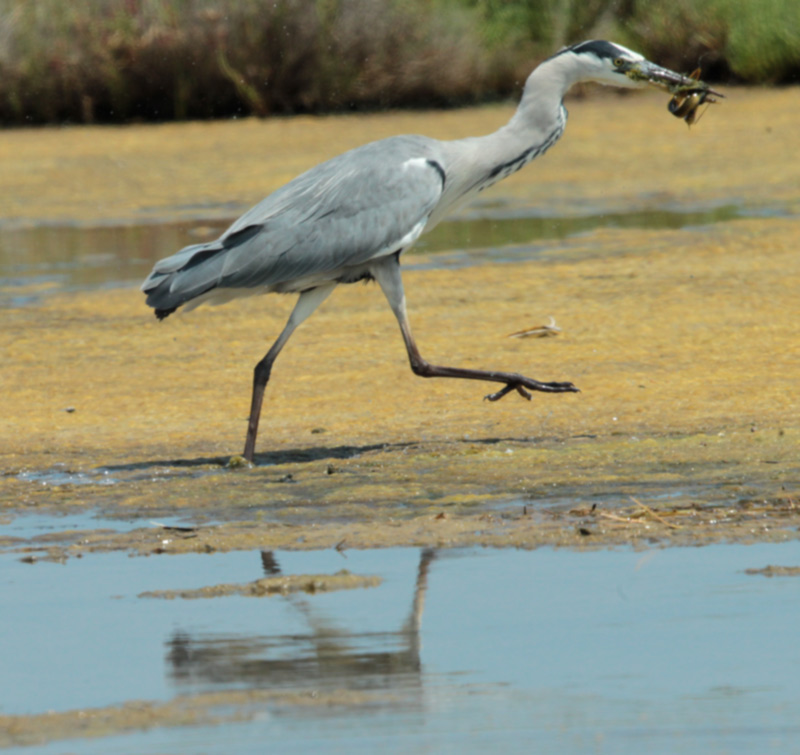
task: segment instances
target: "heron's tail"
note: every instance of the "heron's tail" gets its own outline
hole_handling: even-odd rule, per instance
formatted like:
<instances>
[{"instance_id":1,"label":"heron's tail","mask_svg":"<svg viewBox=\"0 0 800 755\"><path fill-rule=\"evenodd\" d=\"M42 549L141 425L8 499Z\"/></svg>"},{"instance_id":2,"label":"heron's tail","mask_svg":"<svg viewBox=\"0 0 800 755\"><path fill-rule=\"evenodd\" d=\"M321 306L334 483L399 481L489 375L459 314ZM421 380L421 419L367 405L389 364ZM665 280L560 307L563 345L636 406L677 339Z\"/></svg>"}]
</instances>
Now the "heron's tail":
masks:
<instances>
[{"instance_id":1,"label":"heron's tail","mask_svg":"<svg viewBox=\"0 0 800 755\"><path fill-rule=\"evenodd\" d=\"M220 241L188 246L171 256L158 261L140 289L147 294L146 303L155 309L155 314L161 321L179 307L217 287L221 276L226 249Z\"/></svg>"}]
</instances>

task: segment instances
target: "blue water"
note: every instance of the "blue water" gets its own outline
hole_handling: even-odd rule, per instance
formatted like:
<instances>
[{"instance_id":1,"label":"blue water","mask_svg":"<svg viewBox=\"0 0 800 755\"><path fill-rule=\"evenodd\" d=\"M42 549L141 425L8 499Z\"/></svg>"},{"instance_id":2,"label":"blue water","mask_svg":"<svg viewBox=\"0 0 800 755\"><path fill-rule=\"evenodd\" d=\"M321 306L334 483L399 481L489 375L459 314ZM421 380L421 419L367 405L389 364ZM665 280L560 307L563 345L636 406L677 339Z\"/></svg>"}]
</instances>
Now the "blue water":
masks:
<instances>
[{"instance_id":1,"label":"blue water","mask_svg":"<svg viewBox=\"0 0 800 755\"><path fill-rule=\"evenodd\" d=\"M800 542L778 545L725 545L645 551L475 550L424 552L414 549L306 552L249 553L133 558L120 554L94 555L62 564L21 564L13 554L0 555L0 587L4 596L0 633L0 714L27 713L109 705L137 699L158 700L215 689L358 690L393 695L390 704L379 694L374 704L335 707L264 707L253 721L216 727L162 729L99 740L71 741L23 750L27 753L172 753L330 752L482 752L486 751L603 752L800 752L800 579L746 575L744 569L772 564L800 565ZM168 601L136 597L142 591L250 581L271 573L332 573L342 569L384 577L380 587L315 595Z\"/></svg>"}]
</instances>

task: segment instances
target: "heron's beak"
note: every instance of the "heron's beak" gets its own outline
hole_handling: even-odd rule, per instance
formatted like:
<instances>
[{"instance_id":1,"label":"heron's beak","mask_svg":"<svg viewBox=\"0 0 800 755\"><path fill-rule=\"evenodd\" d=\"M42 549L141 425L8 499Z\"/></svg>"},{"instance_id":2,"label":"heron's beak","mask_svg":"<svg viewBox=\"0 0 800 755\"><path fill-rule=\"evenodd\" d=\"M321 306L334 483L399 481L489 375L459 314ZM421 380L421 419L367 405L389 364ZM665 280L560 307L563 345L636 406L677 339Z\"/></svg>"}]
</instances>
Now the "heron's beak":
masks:
<instances>
[{"instance_id":1,"label":"heron's beak","mask_svg":"<svg viewBox=\"0 0 800 755\"><path fill-rule=\"evenodd\" d=\"M692 91L703 91L723 98L722 94L713 90L704 82L699 79L699 69L691 77L680 74L647 61L647 60L631 62L627 61L618 69L634 81L647 83L665 89L673 94Z\"/></svg>"}]
</instances>

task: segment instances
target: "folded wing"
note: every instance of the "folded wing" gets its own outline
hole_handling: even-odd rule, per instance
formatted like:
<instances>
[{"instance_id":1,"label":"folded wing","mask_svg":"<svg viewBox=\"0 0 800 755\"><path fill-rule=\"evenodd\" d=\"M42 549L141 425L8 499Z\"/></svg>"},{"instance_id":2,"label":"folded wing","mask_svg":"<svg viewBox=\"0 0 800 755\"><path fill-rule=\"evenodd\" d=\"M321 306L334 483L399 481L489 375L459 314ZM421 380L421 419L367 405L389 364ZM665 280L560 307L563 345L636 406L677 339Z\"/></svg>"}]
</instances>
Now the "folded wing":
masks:
<instances>
[{"instance_id":1,"label":"folded wing","mask_svg":"<svg viewBox=\"0 0 800 755\"><path fill-rule=\"evenodd\" d=\"M160 318L198 297L208 299L218 294L221 299L246 293L301 290L344 277L378 257L398 252L416 241L442 194L445 174L438 159L435 141L413 137L399 137L375 142L343 154L304 173L245 213L217 241L192 245L157 263L141 289L147 294L147 302Z\"/></svg>"}]
</instances>

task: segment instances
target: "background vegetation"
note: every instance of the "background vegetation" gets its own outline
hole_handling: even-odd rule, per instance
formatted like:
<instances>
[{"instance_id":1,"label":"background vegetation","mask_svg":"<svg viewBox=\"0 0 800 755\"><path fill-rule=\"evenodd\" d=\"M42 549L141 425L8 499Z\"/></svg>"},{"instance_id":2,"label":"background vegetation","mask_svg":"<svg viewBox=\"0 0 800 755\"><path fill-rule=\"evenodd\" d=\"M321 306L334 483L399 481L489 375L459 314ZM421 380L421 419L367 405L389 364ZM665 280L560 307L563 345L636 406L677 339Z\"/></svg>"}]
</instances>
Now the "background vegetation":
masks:
<instances>
[{"instance_id":1,"label":"background vegetation","mask_svg":"<svg viewBox=\"0 0 800 755\"><path fill-rule=\"evenodd\" d=\"M709 79L755 83L795 83L800 73L800 2L796 0L73 0L0 0L0 124L183 119L386 107L444 105L506 96L516 90L536 63L563 45L597 36L617 40L676 70L689 71L700 65Z\"/></svg>"}]
</instances>

